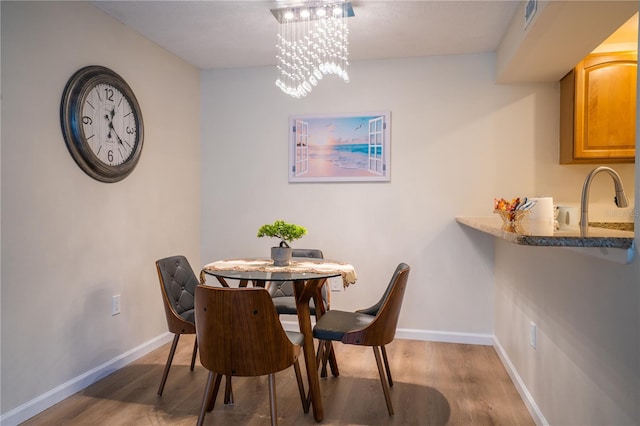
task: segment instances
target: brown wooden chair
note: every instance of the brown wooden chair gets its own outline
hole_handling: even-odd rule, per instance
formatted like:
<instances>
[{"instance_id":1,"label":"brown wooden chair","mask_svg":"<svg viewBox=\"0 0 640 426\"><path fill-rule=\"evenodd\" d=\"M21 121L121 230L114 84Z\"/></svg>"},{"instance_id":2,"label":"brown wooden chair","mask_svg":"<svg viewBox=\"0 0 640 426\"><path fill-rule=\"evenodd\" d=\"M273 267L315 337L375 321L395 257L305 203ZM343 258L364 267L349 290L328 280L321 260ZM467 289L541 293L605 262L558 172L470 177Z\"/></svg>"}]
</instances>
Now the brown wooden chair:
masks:
<instances>
[{"instance_id":1,"label":"brown wooden chair","mask_svg":"<svg viewBox=\"0 0 640 426\"><path fill-rule=\"evenodd\" d=\"M390 282L382 296L375 304L367 308L361 309L354 311L357 313L365 314L375 316L377 315L392 288L392 284L395 278L395 273ZM389 385L389 386L393 386L393 381L389 365L388 358L385 346L381 344L380 348L382 355Z\"/></svg>"},{"instance_id":2,"label":"brown wooden chair","mask_svg":"<svg viewBox=\"0 0 640 426\"><path fill-rule=\"evenodd\" d=\"M161 396L166 382L179 339L182 334L196 334L194 314L194 296L195 288L199 283L185 256L178 255L157 260L156 265L169 332L174 333L174 337L157 394ZM193 372L198 346L197 337L194 346L190 368Z\"/></svg>"},{"instance_id":3,"label":"brown wooden chair","mask_svg":"<svg viewBox=\"0 0 640 426\"><path fill-rule=\"evenodd\" d=\"M313 330L315 338L319 339L318 358L324 360L331 341L340 341L346 344L372 346L378 369L389 415L393 415L394 413L389 391L389 386L393 385L386 355L384 350L384 366L380 354L380 348L393 341L407 283L410 267L402 262L397 267L387 288L380 302L368 309L375 310L375 315L359 311L351 312L332 310L324 314L317 322Z\"/></svg>"},{"instance_id":4,"label":"brown wooden chair","mask_svg":"<svg viewBox=\"0 0 640 426\"><path fill-rule=\"evenodd\" d=\"M202 425L206 412L213 410L223 374L227 377L227 390L232 376L257 376L268 375L270 400L271 424L277 425L277 412L275 378L275 373L294 365L294 367L304 412L308 412L309 407L306 400L298 359L303 341L302 333L295 332L287 332L283 329L268 291L259 287L234 288L214 287L198 285L195 292L195 315L197 338L200 343L200 360L202 365L210 371L208 377L197 424Z\"/></svg>"}]
</instances>

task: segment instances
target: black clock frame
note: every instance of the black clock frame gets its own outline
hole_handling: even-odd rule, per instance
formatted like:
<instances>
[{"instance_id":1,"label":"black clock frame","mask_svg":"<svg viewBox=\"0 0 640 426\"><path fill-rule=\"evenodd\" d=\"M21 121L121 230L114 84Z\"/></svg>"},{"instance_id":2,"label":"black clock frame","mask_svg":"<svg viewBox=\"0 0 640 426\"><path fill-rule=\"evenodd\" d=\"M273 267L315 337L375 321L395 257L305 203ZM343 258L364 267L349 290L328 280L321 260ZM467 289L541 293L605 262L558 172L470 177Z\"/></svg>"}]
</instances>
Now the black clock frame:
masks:
<instances>
[{"instance_id":1,"label":"black clock frame","mask_svg":"<svg viewBox=\"0 0 640 426\"><path fill-rule=\"evenodd\" d=\"M109 183L120 181L129 175L137 165L143 147L143 123L141 110L138 102L132 90L123 78L111 69L96 65L92 65L80 69L73 74L67 83L63 93L60 109L60 118L63 135L68 149L72 157L77 164L86 174L99 181ZM114 86L127 98L136 117L136 141L131 155L126 161L119 165L112 166L104 163L94 154L88 144L82 124L82 106L91 90L98 84L108 84Z\"/></svg>"}]
</instances>

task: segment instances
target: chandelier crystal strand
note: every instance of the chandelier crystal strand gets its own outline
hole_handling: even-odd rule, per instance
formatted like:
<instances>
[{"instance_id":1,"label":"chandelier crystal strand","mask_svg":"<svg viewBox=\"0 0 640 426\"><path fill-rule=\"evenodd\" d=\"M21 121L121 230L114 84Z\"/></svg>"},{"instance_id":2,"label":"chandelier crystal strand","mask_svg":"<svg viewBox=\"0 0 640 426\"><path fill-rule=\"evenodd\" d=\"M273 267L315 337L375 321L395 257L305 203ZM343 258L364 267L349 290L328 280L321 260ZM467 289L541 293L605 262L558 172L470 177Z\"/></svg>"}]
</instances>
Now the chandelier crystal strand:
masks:
<instances>
[{"instance_id":1,"label":"chandelier crystal strand","mask_svg":"<svg viewBox=\"0 0 640 426\"><path fill-rule=\"evenodd\" d=\"M330 74L337 75L345 81L349 81L347 70L348 62L348 36L347 17L354 16L350 3L346 2L320 4L271 10L280 23L277 46L278 74L276 85L284 92L295 98L303 97L310 93L324 76Z\"/></svg>"},{"instance_id":2,"label":"chandelier crystal strand","mask_svg":"<svg viewBox=\"0 0 640 426\"><path fill-rule=\"evenodd\" d=\"M347 24L347 12L346 7L347 6L343 5L343 15L342 19L344 22L341 26L341 36L340 57L340 61L342 70L341 72L341 76L345 82L349 83L349 78L347 70L348 62L348 34L349 32Z\"/></svg>"}]
</instances>

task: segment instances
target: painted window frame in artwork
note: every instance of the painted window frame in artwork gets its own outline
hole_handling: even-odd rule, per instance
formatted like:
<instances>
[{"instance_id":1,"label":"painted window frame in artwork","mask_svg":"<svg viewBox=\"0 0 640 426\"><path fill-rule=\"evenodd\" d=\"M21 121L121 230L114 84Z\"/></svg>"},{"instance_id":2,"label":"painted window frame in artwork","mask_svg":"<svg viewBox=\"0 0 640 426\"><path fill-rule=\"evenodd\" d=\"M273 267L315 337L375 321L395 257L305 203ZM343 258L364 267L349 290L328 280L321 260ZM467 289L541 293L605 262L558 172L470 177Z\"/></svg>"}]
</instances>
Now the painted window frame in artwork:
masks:
<instances>
[{"instance_id":1,"label":"painted window frame in artwork","mask_svg":"<svg viewBox=\"0 0 640 426\"><path fill-rule=\"evenodd\" d=\"M304 115L297 115L289 117L289 182L390 182L390 111L349 114Z\"/></svg>"}]
</instances>

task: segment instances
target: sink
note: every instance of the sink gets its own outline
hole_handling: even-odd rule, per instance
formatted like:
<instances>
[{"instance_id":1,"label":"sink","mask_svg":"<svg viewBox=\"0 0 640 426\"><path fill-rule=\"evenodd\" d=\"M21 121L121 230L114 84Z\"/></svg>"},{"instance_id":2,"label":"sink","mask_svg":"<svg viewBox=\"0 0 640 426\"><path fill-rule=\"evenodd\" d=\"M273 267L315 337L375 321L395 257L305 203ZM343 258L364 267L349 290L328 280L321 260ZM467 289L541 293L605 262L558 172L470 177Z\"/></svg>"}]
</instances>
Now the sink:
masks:
<instances>
[{"instance_id":1,"label":"sink","mask_svg":"<svg viewBox=\"0 0 640 426\"><path fill-rule=\"evenodd\" d=\"M594 227L612 229L624 231L634 231L634 222L589 222L589 227Z\"/></svg>"}]
</instances>

